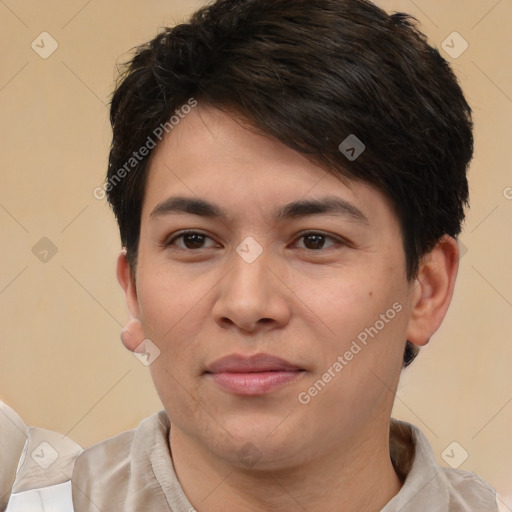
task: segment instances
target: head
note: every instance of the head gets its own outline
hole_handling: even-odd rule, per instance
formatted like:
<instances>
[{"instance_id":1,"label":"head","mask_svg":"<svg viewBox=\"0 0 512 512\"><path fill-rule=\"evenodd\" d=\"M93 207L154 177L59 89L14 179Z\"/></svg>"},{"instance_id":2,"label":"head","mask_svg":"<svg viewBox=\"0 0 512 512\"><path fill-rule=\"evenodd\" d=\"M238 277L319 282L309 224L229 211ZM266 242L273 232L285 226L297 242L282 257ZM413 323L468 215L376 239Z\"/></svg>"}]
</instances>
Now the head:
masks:
<instances>
[{"instance_id":1,"label":"head","mask_svg":"<svg viewBox=\"0 0 512 512\"><path fill-rule=\"evenodd\" d=\"M298 414L280 430L285 439L297 424L313 426L307 408L316 408L318 413L358 402L360 411L350 425L334 413L332 421L353 432L371 416L389 413L399 374L438 328L451 300L457 268L457 241L468 198L466 172L473 150L471 111L449 66L404 13L389 15L366 0L223 0L199 10L189 22L164 31L138 50L124 71L111 102L113 134L106 190L119 225L124 252L119 258L118 273L132 316L140 321L136 337L151 339L161 352L151 367L154 382L172 422L198 440L209 438L220 447L229 434L243 444L245 434L262 441L283 412L282 405L292 397ZM300 377L271 393L244 400L211 382L211 365L217 358L231 354L274 354L301 368ZM210 402L227 430L221 433L200 407ZM324 440L332 439L328 423L321 432ZM274 446L268 449L278 456L287 457ZM197 418L195 431L186 419Z\"/></svg>"}]
</instances>

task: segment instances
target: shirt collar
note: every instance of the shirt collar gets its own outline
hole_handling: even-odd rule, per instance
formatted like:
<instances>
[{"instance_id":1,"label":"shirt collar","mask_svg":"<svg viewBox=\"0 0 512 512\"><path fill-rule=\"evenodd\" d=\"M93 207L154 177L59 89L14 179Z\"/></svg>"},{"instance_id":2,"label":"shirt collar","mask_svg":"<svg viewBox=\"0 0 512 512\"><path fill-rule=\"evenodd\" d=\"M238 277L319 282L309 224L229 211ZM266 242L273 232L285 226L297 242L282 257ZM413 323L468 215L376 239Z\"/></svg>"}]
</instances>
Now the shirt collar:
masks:
<instances>
[{"instance_id":1,"label":"shirt collar","mask_svg":"<svg viewBox=\"0 0 512 512\"><path fill-rule=\"evenodd\" d=\"M397 473L403 477L404 484L398 493L380 512L412 512L432 510L438 512L471 512L475 511L498 512L495 491L473 473L455 469L441 468L437 463L431 447L426 437L416 426L391 418L390 433L390 451L393 464ZM186 511L194 510L183 492L176 476L168 444L170 423L165 411L161 411L157 416L157 432L153 439L153 448L149 454L154 474L162 489L172 510Z\"/></svg>"}]
</instances>

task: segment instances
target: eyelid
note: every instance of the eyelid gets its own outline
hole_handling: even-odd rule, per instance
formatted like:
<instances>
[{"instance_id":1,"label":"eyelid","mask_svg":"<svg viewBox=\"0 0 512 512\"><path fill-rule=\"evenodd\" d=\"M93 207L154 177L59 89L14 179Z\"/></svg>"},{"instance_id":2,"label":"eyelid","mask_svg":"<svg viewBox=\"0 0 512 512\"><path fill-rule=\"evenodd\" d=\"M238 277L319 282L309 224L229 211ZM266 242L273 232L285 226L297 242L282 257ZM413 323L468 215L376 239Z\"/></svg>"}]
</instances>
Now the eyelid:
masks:
<instances>
[{"instance_id":1,"label":"eyelid","mask_svg":"<svg viewBox=\"0 0 512 512\"><path fill-rule=\"evenodd\" d=\"M302 232L301 232L296 236L294 242L291 244L294 245L301 239L309 235L319 235L331 240L335 242L334 246L343 246L353 247L353 243L343 237L326 232L321 231L317 230L307 230ZM315 249L300 248L307 251L314 252L320 252L323 250L325 251L326 249L321 249L313 250Z\"/></svg>"},{"instance_id":2,"label":"eyelid","mask_svg":"<svg viewBox=\"0 0 512 512\"><path fill-rule=\"evenodd\" d=\"M198 234L203 236L211 240L216 244L219 245L212 236L205 232L201 230L195 229L184 229L186 230L181 230L173 233L165 238L163 242L160 245L161 247L166 248L173 245L181 249L183 248L176 246L173 242L178 239L188 234ZM197 251L205 248L195 249ZM184 249L185 250L192 251L192 249Z\"/></svg>"},{"instance_id":3,"label":"eyelid","mask_svg":"<svg viewBox=\"0 0 512 512\"><path fill-rule=\"evenodd\" d=\"M202 247L198 249L189 249L180 247L173 243L178 239L188 234L199 234L209 239L216 244L220 245L214 238L204 231L197 229L185 229L173 233L164 239L160 246L166 248L172 245L181 249L189 251L197 251L208 248L210 247ZM343 237L326 232L317 230L305 230L296 235L291 245L296 245L299 240L309 235L319 235L334 242L333 246L344 246L353 247L353 243ZM301 248L300 249L311 252L321 252L330 248L315 249Z\"/></svg>"}]
</instances>

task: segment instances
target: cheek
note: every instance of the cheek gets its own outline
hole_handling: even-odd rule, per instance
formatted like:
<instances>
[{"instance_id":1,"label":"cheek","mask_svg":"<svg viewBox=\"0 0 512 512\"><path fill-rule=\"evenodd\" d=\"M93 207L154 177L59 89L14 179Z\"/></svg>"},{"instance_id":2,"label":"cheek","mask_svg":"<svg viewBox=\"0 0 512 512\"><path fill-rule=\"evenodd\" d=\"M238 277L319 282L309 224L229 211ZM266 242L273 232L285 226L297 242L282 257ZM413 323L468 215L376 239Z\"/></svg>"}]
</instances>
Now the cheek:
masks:
<instances>
[{"instance_id":1,"label":"cheek","mask_svg":"<svg viewBox=\"0 0 512 512\"><path fill-rule=\"evenodd\" d=\"M173 379L180 383L190 379L190 370L194 375L200 363L197 358L200 348L199 343L201 339L200 332L205 323L208 314L207 307L208 296L201 286L198 290L194 283L186 282L179 278L156 278L144 282L139 291L141 318L145 336L153 341L160 350L160 356L151 369L155 383L162 380L166 386L174 389L176 384Z\"/></svg>"},{"instance_id":2,"label":"cheek","mask_svg":"<svg viewBox=\"0 0 512 512\"><path fill-rule=\"evenodd\" d=\"M208 280L199 275L193 276L169 265L156 263L151 270L141 275L137 288L143 325L148 330L147 334L152 334L160 339L177 328L192 328L197 324L189 319L200 311L202 303L211 285Z\"/></svg>"},{"instance_id":3,"label":"cheek","mask_svg":"<svg viewBox=\"0 0 512 512\"><path fill-rule=\"evenodd\" d=\"M145 335L155 343L160 350L159 356L149 368L156 390L172 421L179 425L186 423L186 417L194 417L198 414L196 401L189 398L198 395L197 383L194 377L198 372L201 364L199 347L200 331L204 323L206 299L205 294L188 278L186 279L171 271L160 272L156 270L150 278L140 283L139 294L141 317Z\"/></svg>"},{"instance_id":4,"label":"cheek","mask_svg":"<svg viewBox=\"0 0 512 512\"><path fill-rule=\"evenodd\" d=\"M320 339L323 355L323 364L330 365L357 341L365 354L356 358L367 364L373 364L372 360L377 363L382 354L400 350L407 324L406 302L407 290L405 279L400 276L396 270L387 268L380 271L368 267L358 272L354 268L346 272L342 271L314 279L299 277L295 278L294 289L302 311L298 315L306 320L306 327L315 338Z\"/></svg>"},{"instance_id":5,"label":"cheek","mask_svg":"<svg viewBox=\"0 0 512 512\"><path fill-rule=\"evenodd\" d=\"M162 354L150 367L151 377L158 395L172 423L183 430L190 431L190 423L193 418L194 429L208 431L208 422L203 410L201 400L201 390L198 382L194 379L190 379L187 369L187 360L181 362L178 357L167 352Z\"/></svg>"},{"instance_id":6,"label":"cheek","mask_svg":"<svg viewBox=\"0 0 512 512\"><path fill-rule=\"evenodd\" d=\"M338 340L340 336L346 339L357 333L358 329L364 327L368 320L375 316L385 301L382 289L378 290L378 295L373 292L376 288L374 279L366 272L358 272L353 268L347 271L333 272L320 276L310 276L298 275L294 277L294 282L291 286L297 299L296 303L298 307L302 309L298 316L310 317L318 328L322 328L334 338Z\"/></svg>"}]
</instances>

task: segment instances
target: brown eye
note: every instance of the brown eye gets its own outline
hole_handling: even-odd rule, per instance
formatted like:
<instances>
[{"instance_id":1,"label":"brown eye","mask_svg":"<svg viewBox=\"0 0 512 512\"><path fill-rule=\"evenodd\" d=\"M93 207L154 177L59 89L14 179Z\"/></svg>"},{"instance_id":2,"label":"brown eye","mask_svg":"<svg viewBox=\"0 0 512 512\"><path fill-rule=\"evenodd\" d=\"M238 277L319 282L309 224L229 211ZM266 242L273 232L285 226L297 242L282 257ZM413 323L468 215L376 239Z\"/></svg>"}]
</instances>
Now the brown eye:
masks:
<instances>
[{"instance_id":1,"label":"brown eye","mask_svg":"<svg viewBox=\"0 0 512 512\"><path fill-rule=\"evenodd\" d=\"M185 246L189 249L194 249L201 248L203 245L205 241L206 236L199 234L195 233L197 234L189 234L183 235L183 242Z\"/></svg>"},{"instance_id":2,"label":"brown eye","mask_svg":"<svg viewBox=\"0 0 512 512\"><path fill-rule=\"evenodd\" d=\"M308 235L304 237L304 244L306 248L311 249L322 249L325 242L325 236L321 235L313 234L315 235Z\"/></svg>"},{"instance_id":3,"label":"brown eye","mask_svg":"<svg viewBox=\"0 0 512 512\"><path fill-rule=\"evenodd\" d=\"M303 246L299 248L304 248L310 250L319 250L341 244L332 237L325 234L313 232L314 233L307 233L303 235L298 239L303 241L302 245ZM329 241L328 245L325 244Z\"/></svg>"},{"instance_id":4,"label":"brown eye","mask_svg":"<svg viewBox=\"0 0 512 512\"><path fill-rule=\"evenodd\" d=\"M215 245L215 244L211 238L204 234L199 232L186 232L180 234L176 236L165 245L170 246L176 246L182 249L194 250L211 247ZM204 245L208 242L209 240L209 245Z\"/></svg>"}]
</instances>

